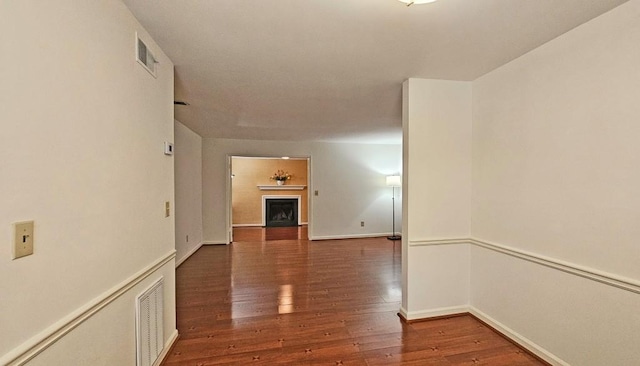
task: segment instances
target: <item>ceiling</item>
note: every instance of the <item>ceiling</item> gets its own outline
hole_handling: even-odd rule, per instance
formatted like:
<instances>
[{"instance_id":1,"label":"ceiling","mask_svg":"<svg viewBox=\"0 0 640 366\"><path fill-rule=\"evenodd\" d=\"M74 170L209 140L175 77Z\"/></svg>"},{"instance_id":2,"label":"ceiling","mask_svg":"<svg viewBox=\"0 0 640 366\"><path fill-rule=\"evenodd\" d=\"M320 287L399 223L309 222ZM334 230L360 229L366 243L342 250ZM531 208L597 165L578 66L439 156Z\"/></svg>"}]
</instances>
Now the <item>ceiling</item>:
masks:
<instances>
[{"instance_id":1,"label":"ceiling","mask_svg":"<svg viewBox=\"0 0 640 366\"><path fill-rule=\"evenodd\" d=\"M628 0L440 0L431 4L407 6L394 0L122 0L175 64L175 98L191 105L175 107L175 118L204 137L273 140L304 140L399 143L401 139L401 83L410 77L456 80L473 80Z\"/></svg>"}]
</instances>

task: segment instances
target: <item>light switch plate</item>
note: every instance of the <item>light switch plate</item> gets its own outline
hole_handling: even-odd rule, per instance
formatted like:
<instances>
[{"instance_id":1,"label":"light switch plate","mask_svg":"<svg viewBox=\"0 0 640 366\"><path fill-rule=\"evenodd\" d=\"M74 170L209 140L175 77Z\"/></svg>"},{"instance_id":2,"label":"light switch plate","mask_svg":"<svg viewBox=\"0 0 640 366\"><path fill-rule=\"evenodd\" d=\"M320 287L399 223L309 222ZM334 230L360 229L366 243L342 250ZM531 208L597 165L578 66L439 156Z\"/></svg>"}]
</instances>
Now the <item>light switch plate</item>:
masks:
<instances>
[{"instance_id":1,"label":"light switch plate","mask_svg":"<svg viewBox=\"0 0 640 366\"><path fill-rule=\"evenodd\" d=\"M34 234L34 221L28 221L26 222L22 222L14 223L14 238L12 254L13 254L13 259L16 259L33 254Z\"/></svg>"},{"instance_id":2,"label":"light switch plate","mask_svg":"<svg viewBox=\"0 0 640 366\"><path fill-rule=\"evenodd\" d=\"M164 142L164 154L167 155L173 155L174 147L173 143L168 142Z\"/></svg>"},{"instance_id":3,"label":"light switch plate","mask_svg":"<svg viewBox=\"0 0 640 366\"><path fill-rule=\"evenodd\" d=\"M167 201L165 203L165 217L169 217L170 215L170 203L171 202Z\"/></svg>"}]
</instances>

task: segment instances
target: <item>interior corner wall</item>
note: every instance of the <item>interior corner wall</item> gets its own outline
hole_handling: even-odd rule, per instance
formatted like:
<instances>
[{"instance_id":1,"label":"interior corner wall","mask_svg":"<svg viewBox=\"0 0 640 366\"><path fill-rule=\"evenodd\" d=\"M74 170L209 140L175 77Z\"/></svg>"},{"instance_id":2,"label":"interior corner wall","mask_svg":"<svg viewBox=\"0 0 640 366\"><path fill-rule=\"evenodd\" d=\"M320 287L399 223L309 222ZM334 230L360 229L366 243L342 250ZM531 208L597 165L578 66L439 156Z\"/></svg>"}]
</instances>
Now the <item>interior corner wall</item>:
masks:
<instances>
[{"instance_id":1,"label":"interior corner wall","mask_svg":"<svg viewBox=\"0 0 640 366\"><path fill-rule=\"evenodd\" d=\"M179 121L175 121L174 153L175 167L175 214L176 226L175 231L176 261L178 265L184 261L202 245L203 238L202 219L202 138Z\"/></svg>"},{"instance_id":2,"label":"interior corner wall","mask_svg":"<svg viewBox=\"0 0 640 366\"><path fill-rule=\"evenodd\" d=\"M166 344L176 335L174 272L174 217L164 217L164 203L174 201L174 158L163 154L163 142L173 140L173 66L121 1L26 1L0 1L0 118L2 126L0 137L1 173L0 188L0 290L0 365L73 365L135 365L135 298L153 281L164 277L164 334ZM17 260L11 260L12 223L34 219L34 254ZM149 74L135 59L136 31L158 59L156 78Z\"/></svg>"},{"instance_id":3,"label":"interior corner wall","mask_svg":"<svg viewBox=\"0 0 640 366\"><path fill-rule=\"evenodd\" d=\"M203 139L203 215L205 243L226 243L226 214L228 202L226 198L226 190L229 183L227 175L227 160L229 156L280 157L284 155L295 157L310 157L311 171L311 179L307 188L310 193L318 189L318 196L311 195L309 206L309 232L312 239L334 239L352 237L383 236L389 235L392 230L391 189L385 185L385 176L397 173L401 170L401 145L388 145L344 143L266 141L219 139ZM396 225L401 226L401 207L396 199ZM365 227L360 226L360 221L365 221Z\"/></svg>"},{"instance_id":4,"label":"interior corner wall","mask_svg":"<svg viewBox=\"0 0 640 366\"><path fill-rule=\"evenodd\" d=\"M402 313L408 320L467 311L469 286L469 247L466 240L469 236L470 223L471 167L471 82L416 79L405 80L403 91L403 109L404 167L405 173L403 202L405 219L403 230L403 288L404 292Z\"/></svg>"},{"instance_id":5,"label":"interior corner wall","mask_svg":"<svg viewBox=\"0 0 640 366\"><path fill-rule=\"evenodd\" d=\"M471 306L493 321L510 329L511 333L548 353L552 364L592 365L631 365L640 360L640 294L640 247L637 240L640 235L640 143L639 104L640 86L640 1L632 0L565 34L473 82L473 186L471 235L474 239L509 248L511 255L475 245L471 253ZM523 252L532 261L519 258ZM535 258L544 259L541 266Z\"/></svg>"}]
</instances>

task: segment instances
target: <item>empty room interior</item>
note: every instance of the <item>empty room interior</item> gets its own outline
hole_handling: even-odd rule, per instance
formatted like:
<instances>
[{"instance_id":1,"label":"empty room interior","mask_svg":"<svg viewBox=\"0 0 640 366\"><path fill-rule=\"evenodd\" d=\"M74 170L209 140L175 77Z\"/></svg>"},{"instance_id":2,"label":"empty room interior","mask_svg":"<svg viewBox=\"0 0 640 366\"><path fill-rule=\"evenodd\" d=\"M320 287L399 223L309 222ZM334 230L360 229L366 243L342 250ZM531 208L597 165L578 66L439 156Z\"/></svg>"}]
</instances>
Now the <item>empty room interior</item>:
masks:
<instances>
[{"instance_id":1,"label":"empty room interior","mask_svg":"<svg viewBox=\"0 0 640 366\"><path fill-rule=\"evenodd\" d=\"M216 1L140 0L4 0L0 2L0 176L0 365L214 365L218 364L355 365L638 365L640 361L640 123L640 0L304 0Z\"/></svg>"}]
</instances>

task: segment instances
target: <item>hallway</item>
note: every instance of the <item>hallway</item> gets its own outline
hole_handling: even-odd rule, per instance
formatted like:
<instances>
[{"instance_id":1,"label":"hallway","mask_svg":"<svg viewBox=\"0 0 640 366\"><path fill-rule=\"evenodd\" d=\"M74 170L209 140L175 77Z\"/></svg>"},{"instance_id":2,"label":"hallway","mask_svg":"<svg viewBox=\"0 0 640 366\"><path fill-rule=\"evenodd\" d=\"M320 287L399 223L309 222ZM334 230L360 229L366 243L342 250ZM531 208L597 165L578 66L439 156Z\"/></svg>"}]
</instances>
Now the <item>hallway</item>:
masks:
<instances>
[{"instance_id":1,"label":"hallway","mask_svg":"<svg viewBox=\"0 0 640 366\"><path fill-rule=\"evenodd\" d=\"M401 261L400 244L382 238L310 242L306 240L237 241L227 246L204 246L177 269L177 314L180 337L163 365L241 365L245 364L294 365L396 365L404 364L437 365L488 364L493 365L540 365L536 360L469 316L406 324L397 316L401 298Z\"/></svg>"}]
</instances>

